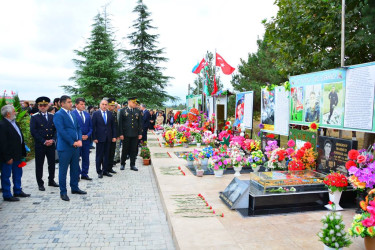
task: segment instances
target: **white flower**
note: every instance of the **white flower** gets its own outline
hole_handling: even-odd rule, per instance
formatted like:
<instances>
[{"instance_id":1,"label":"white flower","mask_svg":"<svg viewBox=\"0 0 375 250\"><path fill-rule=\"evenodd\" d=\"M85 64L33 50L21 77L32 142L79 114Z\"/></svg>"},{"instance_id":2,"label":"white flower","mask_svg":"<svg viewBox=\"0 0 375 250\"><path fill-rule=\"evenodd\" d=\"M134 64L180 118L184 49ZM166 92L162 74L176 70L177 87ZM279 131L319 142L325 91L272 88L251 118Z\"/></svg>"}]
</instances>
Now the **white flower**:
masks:
<instances>
[{"instance_id":1,"label":"white flower","mask_svg":"<svg viewBox=\"0 0 375 250\"><path fill-rule=\"evenodd\" d=\"M337 212L337 215L341 216L342 215L341 212Z\"/></svg>"},{"instance_id":2,"label":"white flower","mask_svg":"<svg viewBox=\"0 0 375 250\"><path fill-rule=\"evenodd\" d=\"M323 230L324 229L328 228L328 224L324 224L323 226Z\"/></svg>"},{"instance_id":3,"label":"white flower","mask_svg":"<svg viewBox=\"0 0 375 250\"><path fill-rule=\"evenodd\" d=\"M345 231L343 229L341 232L342 235L345 235Z\"/></svg>"},{"instance_id":4,"label":"white flower","mask_svg":"<svg viewBox=\"0 0 375 250\"><path fill-rule=\"evenodd\" d=\"M336 236L341 237L343 235L341 233L337 233Z\"/></svg>"},{"instance_id":5,"label":"white flower","mask_svg":"<svg viewBox=\"0 0 375 250\"><path fill-rule=\"evenodd\" d=\"M340 229L340 226L338 225L335 226L336 229Z\"/></svg>"},{"instance_id":6,"label":"white flower","mask_svg":"<svg viewBox=\"0 0 375 250\"><path fill-rule=\"evenodd\" d=\"M336 214L336 218L335 216L336 220L338 220L342 217L337 215Z\"/></svg>"},{"instance_id":7,"label":"white flower","mask_svg":"<svg viewBox=\"0 0 375 250\"><path fill-rule=\"evenodd\" d=\"M329 238L327 237L324 239L327 241L329 241Z\"/></svg>"},{"instance_id":8,"label":"white flower","mask_svg":"<svg viewBox=\"0 0 375 250\"><path fill-rule=\"evenodd\" d=\"M336 237L332 237L332 241L333 243L336 239Z\"/></svg>"},{"instance_id":9,"label":"white flower","mask_svg":"<svg viewBox=\"0 0 375 250\"><path fill-rule=\"evenodd\" d=\"M332 221L334 218L335 217L331 216L328 218Z\"/></svg>"},{"instance_id":10,"label":"white flower","mask_svg":"<svg viewBox=\"0 0 375 250\"><path fill-rule=\"evenodd\" d=\"M323 235L321 231L318 235L320 238L324 236Z\"/></svg>"},{"instance_id":11,"label":"white flower","mask_svg":"<svg viewBox=\"0 0 375 250\"><path fill-rule=\"evenodd\" d=\"M338 248L339 248L339 245L336 241L335 243L335 247Z\"/></svg>"},{"instance_id":12,"label":"white flower","mask_svg":"<svg viewBox=\"0 0 375 250\"><path fill-rule=\"evenodd\" d=\"M329 232L329 234L334 234L334 230L331 229Z\"/></svg>"}]
</instances>

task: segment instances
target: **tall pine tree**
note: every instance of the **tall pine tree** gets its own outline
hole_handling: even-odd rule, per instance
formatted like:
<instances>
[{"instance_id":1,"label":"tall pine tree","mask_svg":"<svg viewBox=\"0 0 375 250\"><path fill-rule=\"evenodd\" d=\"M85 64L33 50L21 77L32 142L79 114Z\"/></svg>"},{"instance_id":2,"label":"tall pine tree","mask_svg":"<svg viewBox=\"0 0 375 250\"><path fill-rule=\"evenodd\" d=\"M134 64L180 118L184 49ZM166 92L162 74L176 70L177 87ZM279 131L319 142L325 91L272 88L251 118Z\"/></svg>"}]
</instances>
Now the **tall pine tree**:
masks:
<instances>
[{"instance_id":1,"label":"tall pine tree","mask_svg":"<svg viewBox=\"0 0 375 250\"><path fill-rule=\"evenodd\" d=\"M162 72L165 68L158 65L169 60L161 55L164 54L164 49L157 47L157 43L158 34L151 34L150 31L156 29L156 28L151 25L152 19L149 18L151 14L142 0L139 0L133 12L138 14L138 18L134 22L133 26L134 30L128 37L133 48L125 51L128 63L128 67L126 81L126 86L123 90L125 95L129 97L135 96L140 98L141 102L153 106L162 106L164 102L170 100L174 101L176 98L168 94L166 90L168 86L168 80L172 78L164 75Z\"/></svg>"},{"instance_id":2,"label":"tall pine tree","mask_svg":"<svg viewBox=\"0 0 375 250\"><path fill-rule=\"evenodd\" d=\"M91 32L91 36L83 50L75 50L75 52L81 59L72 59L78 68L75 72L75 76L71 77L70 80L74 80L76 84L75 86L62 86L66 91L73 94L74 97L84 97L88 103L96 103L104 97L120 97L122 88L120 79L121 79L123 73L122 69L123 65L119 60L119 52L115 47L109 20L105 7L103 14L99 13L95 16L94 21L93 28Z\"/></svg>"}]
</instances>

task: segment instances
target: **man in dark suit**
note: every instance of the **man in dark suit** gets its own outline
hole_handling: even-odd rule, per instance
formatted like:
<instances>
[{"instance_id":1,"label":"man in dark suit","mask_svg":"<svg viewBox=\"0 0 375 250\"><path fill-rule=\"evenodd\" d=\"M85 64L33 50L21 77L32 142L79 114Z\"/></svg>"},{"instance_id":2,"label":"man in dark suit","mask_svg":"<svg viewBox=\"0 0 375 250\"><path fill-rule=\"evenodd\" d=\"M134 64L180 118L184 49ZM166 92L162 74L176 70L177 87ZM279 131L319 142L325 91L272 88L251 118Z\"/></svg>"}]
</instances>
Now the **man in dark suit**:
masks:
<instances>
[{"instance_id":1,"label":"man in dark suit","mask_svg":"<svg viewBox=\"0 0 375 250\"><path fill-rule=\"evenodd\" d=\"M133 97L128 99L128 107L124 108L120 110L119 119L119 126L118 133L121 140L123 140L123 144L121 160L121 166L120 170L124 170L125 166L126 156L129 155L130 157L130 169L134 171L139 171L135 166L135 162L138 148L138 140L142 139L142 114L140 110L136 108L137 104L136 105L137 98Z\"/></svg>"},{"instance_id":2,"label":"man in dark suit","mask_svg":"<svg viewBox=\"0 0 375 250\"><path fill-rule=\"evenodd\" d=\"M48 186L59 187L59 185L54 181L55 175L55 152L56 134L56 130L53 121L53 115L48 113L47 111L49 107L50 99L47 97L38 97L35 104L38 106L39 112L38 112L31 116L30 123L30 132L34 139L35 144L35 170L37 183L40 191L45 191L44 182L42 178L43 176L43 168L45 157L47 158L49 176L48 177Z\"/></svg>"},{"instance_id":3,"label":"man in dark suit","mask_svg":"<svg viewBox=\"0 0 375 250\"><path fill-rule=\"evenodd\" d=\"M82 161L81 169L80 171L81 179L87 180L91 181L93 179L88 176L89 167L90 163L89 158L91 144L91 140L90 140L92 132L92 123L90 115L86 112L84 111L85 109L85 99L83 98L77 98L75 101L76 107L76 111L75 109L72 113L76 116L76 120L77 120L80 126L82 134L82 146L80 149L80 154Z\"/></svg>"},{"instance_id":4,"label":"man in dark suit","mask_svg":"<svg viewBox=\"0 0 375 250\"><path fill-rule=\"evenodd\" d=\"M103 178L103 175L110 177L113 177L108 171L109 148L111 142L116 142L116 134L114 122L111 112L107 112L108 103L107 99L100 102L100 109L94 112L92 117L93 131L92 136L93 140L96 144L96 167L99 178Z\"/></svg>"},{"instance_id":5,"label":"man in dark suit","mask_svg":"<svg viewBox=\"0 0 375 250\"><path fill-rule=\"evenodd\" d=\"M22 160L26 155L26 151L25 147L24 138L21 130L15 121L16 117L16 113L14 107L11 105L6 105L1 108L1 113L4 118L0 122L0 162L2 162L2 167L1 180L3 196L4 201L19 201L19 197L29 197L30 195L23 192L21 185L22 172L23 172L21 167L18 167ZM13 191L14 195L12 195L11 190L11 185L10 178L11 174L13 178Z\"/></svg>"},{"instance_id":6,"label":"man in dark suit","mask_svg":"<svg viewBox=\"0 0 375 250\"><path fill-rule=\"evenodd\" d=\"M75 116L71 114L72 105L72 101L69 96L63 95L60 99L61 109L55 114L53 119L57 132L57 149L59 157L59 173L60 195L61 199L65 201L70 201L69 197L67 196L66 179L68 167L70 166L70 185L72 194L87 194L87 192L80 190L78 185L79 177L79 159L80 147L82 147L82 133L78 122Z\"/></svg>"},{"instance_id":7,"label":"man in dark suit","mask_svg":"<svg viewBox=\"0 0 375 250\"><path fill-rule=\"evenodd\" d=\"M146 109L146 105L141 103L140 108L143 113L143 126L142 140L143 142L147 142L147 135L148 129L150 126L150 120L151 116L149 111Z\"/></svg>"},{"instance_id":8,"label":"man in dark suit","mask_svg":"<svg viewBox=\"0 0 375 250\"><path fill-rule=\"evenodd\" d=\"M116 145L117 141L113 142L112 140L110 143L109 153L108 164L108 172L111 173L115 174L117 172L113 170L115 163L115 161L114 161L116 150ZM109 98L108 101L108 111L112 114L113 124L115 128L116 134L117 132L118 123L117 118L117 107L116 100L113 98Z\"/></svg>"}]
</instances>

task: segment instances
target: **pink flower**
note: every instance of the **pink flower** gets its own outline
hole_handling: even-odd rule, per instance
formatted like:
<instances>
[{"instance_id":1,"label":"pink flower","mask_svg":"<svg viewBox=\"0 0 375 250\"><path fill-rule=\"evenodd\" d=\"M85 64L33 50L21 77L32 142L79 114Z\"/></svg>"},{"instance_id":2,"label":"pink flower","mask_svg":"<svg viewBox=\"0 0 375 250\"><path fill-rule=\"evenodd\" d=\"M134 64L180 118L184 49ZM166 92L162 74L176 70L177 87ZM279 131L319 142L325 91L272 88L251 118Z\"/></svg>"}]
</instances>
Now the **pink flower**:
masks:
<instances>
[{"instance_id":1,"label":"pink flower","mask_svg":"<svg viewBox=\"0 0 375 250\"><path fill-rule=\"evenodd\" d=\"M242 160L241 157L242 156L237 156L236 160L239 162Z\"/></svg>"},{"instance_id":2,"label":"pink flower","mask_svg":"<svg viewBox=\"0 0 375 250\"><path fill-rule=\"evenodd\" d=\"M292 148L287 148L286 151L289 156L293 154L294 153L294 149Z\"/></svg>"},{"instance_id":3,"label":"pink flower","mask_svg":"<svg viewBox=\"0 0 375 250\"><path fill-rule=\"evenodd\" d=\"M295 146L295 144L294 140L290 139L292 140L289 140L287 144L289 148L290 147L291 148Z\"/></svg>"},{"instance_id":4,"label":"pink flower","mask_svg":"<svg viewBox=\"0 0 375 250\"><path fill-rule=\"evenodd\" d=\"M369 227L374 226L375 222L374 218L372 215L370 218L366 218L366 219L362 221L362 225L366 227Z\"/></svg>"},{"instance_id":5,"label":"pink flower","mask_svg":"<svg viewBox=\"0 0 375 250\"><path fill-rule=\"evenodd\" d=\"M357 158L357 162L360 163L362 163L366 161L366 156L362 155L359 155Z\"/></svg>"},{"instance_id":6,"label":"pink flower","mask_svg":"<svg viewBox=\"0 0 375 250\"><path fill-rule=\"evenodd\" d=\"M223 164L224 163L226 166L228 164L227 160L224 160Z\"/></svg>"},{"instance_id":7,"label":"pink flower","mask_svg":"<svg viewBox=\"0 0 375 250\"><path fill-rule=\"evenodd\" d=\"M215 165L214 168L214 170L219 170L219 169L218 165Z\"/></svg>"},{"instance_id":8,"label":"pink flower","mask_svg":"<svg viewBox=\"0 0 375 250\"><path fill-rule=\"evenodd\" d=\"M220 162L218 164L219 166L223 166L221 165L224 163Z\"/></svg>"}]
</instances>

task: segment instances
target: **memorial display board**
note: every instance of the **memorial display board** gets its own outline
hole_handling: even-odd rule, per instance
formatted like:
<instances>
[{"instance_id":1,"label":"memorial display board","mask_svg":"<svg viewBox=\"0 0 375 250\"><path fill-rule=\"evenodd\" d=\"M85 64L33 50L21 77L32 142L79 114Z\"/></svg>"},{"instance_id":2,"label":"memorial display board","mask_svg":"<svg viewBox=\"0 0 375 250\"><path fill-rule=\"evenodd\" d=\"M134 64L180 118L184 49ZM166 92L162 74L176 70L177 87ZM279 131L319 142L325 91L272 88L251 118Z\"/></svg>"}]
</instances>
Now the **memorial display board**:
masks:
<instances>
[{"instance_id":1,"label":"memorial display board","mask_svg":"<svg viewBox=\"0 0 375 250\"><path fill-rule=\"evenodd\" d=\"M243 92L236 94L236 98L235 117L235 121L233 125L236 126L243 124L245 128L252 129L253 121L253 91L248 91L250 92Z\"/></svg>"},{"instance_id":2,"label":"memorial display board","mask_svg":"<svg viewBox=\"0 0 375 250\"><path fill-rule=\"evenodd\" d=\"M287 136L289 131L289 117L288 112L284 112L289 109L289 94L282 85L278 87L276 87L271 91L267 91L266 89L262 89L261 96L261 122L264 127L262 130L263 131L276 134L285 135Z\"/></svg>"},{"instance_id":3,"label":"memorial display board","mask_svg":"<svg viewBox=\"0 0 375 250\"><path fill-rule=\"evenodd\" d=\"M312 73L290 77L291 90L290 107L290 124L308 125L312 122L319 123L320 127L367 132L374 133L375 131L374 101L375 93L375 62L351 66L345 68L335 69Z\"/></svg>"},{"instance_id":4,"label":"memorial display board","mask_svg":"<svg viewBox=\"0 0 375 250\"><path fill-rule=\"evenodd\" d=\"M186 98L186 109L189 110L192 108L196 108L196 109L200 110L200 106L202 105L202 95L187 95Z\"/></svg>"},{"instance_id":5,"label":"memorial display board","mask_svg":"<svg viewBox=\"0 0 375 250\"><path fill-rule=\"evenodd\" d=\"M289 134L289 139L291 139L295 141L298 149L302 147L306 141L311 143L314 150L315 151L316 151L317 139L317 133L315 132L303 130L294 129L290 129Z\"/></svg>"},{"instance_id":6,"label":"memorial display board","mask_svg":"<svg viewBox=\"0 0 375 250\"><path fill-rule=\"evenodd\" d=\"M338 171L348 176L348 172L345 166L345 164L348 158L348 152L352 149L357 149L358 145L358 141L347 140L343 139L336 138L323 136L318 136L318 152L317 167L317 171L328 174L332 171Z\"/></svg>"}]
</instances>

